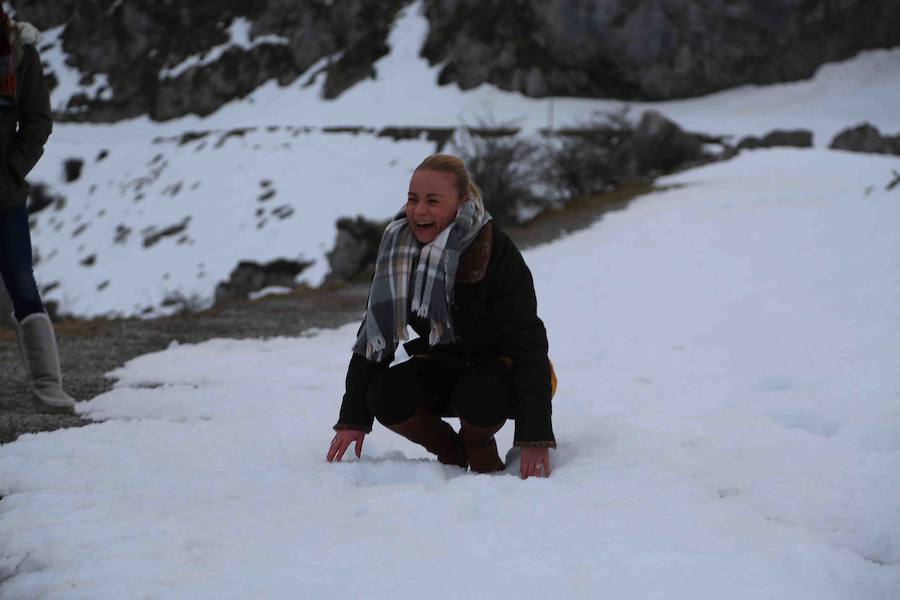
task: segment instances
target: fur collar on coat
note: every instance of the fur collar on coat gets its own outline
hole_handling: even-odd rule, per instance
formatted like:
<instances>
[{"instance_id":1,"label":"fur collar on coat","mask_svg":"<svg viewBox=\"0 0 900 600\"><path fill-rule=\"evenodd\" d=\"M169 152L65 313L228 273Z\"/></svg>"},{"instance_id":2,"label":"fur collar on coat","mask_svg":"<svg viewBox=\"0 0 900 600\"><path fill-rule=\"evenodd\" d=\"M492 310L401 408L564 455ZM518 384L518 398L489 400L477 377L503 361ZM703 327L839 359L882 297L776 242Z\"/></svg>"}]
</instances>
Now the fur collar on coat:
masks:
<instances>
[{"instance_id":1,"label":"fur collar on coat","mask_svg":"<svg viewBox=\"0 0 900 600\"><path fill-rule=\"evenodd\" d=\"M25 22L21 22L11 21L10 32L10 44L13 50L15 57L16 66L19 65L24 55L24 45L37 45L40 39L40 33L38 29L29 23Z\"/></svg>"}]
</instances>

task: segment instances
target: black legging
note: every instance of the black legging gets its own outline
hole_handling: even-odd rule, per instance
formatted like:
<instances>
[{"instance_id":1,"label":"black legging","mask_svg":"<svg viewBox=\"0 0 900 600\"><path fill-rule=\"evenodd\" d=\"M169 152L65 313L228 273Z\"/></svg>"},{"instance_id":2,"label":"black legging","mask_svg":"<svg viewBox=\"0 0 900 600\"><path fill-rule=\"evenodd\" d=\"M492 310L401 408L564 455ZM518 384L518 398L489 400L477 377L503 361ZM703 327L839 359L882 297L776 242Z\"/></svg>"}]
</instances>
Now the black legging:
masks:
<instances>
[{"instance_id":1,"label":"black legging","mask_svg":"<svg viewBox=\"0 0 900 600\"><path fill-rule=\"evenodd\" d=\"M413 416L417 406L423 404L443 416L455 415L477 427L490 427L500 425L508 418L512 404L512 383L511 370L499 360L487 360L473 367L465 369L448 368L433 360L413 358L376 375L367 390L366 401L371 411L381 423L387 426L399 423Z\"/></svg>"},{"instance_id":2,"label":"black legging","mask_svg":"<svg viewBox=\"0 0 900 600\"><path fill-rule=\"evenodd\" d=\"M20 321L28 315L43 312L44 309L32 270L32 250L27 211L25 207L9 211L0 211L0 273L13 305L16 319Z\"/></svg>"}]
</instances>

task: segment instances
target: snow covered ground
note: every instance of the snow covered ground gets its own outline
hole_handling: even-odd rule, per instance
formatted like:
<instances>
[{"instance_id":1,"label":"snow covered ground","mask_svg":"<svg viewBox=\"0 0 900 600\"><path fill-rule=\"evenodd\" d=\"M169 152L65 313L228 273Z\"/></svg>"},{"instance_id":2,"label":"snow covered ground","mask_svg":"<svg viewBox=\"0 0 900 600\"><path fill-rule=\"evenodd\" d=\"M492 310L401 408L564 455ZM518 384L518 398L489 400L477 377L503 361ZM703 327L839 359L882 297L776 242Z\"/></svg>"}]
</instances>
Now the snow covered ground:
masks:
<instances>
[{"instance_id":1,"label":"snow covered ground","mask_svg":"<svg viewBox=\"0 0 900 600\"><path fill-rule=\"evenodd\" d=\"M0 598L447 598L896 599L900 594L900 368L897 359L900 317L900 195L884 189L900 159L820 150L761 150L665 180L683 187L647 196L576 235L527 252L560 381L553 417L560 448L552 453L555 473L547 480L465 474L427 459L423 451L378 427L365 441L363 461L329 465L323 460L336 415L356 324L298 339L220 340L180 346L135 359L112 374L120 380L113 390L79 406L81 414L105 421L83 428L26 436L0 449ZM503 449L511 443L511 425L499 435Z\"/></svg>"},{"instance_id":2,"label":"snow covered ground","mask_svg":"<svg viewBox=\"0 0 900 600\"><path fill-rule=\"evenodd\" d=\"M47 300L57 301L60 312L81 315L160 315L178 309L165 304L167 298L188 298L192 304L210 303L217 283L225 280L240 260L267 261L278 258L315 262L299 279L317 285L328 270L325 258L336 237L334 222L338 216L389 217L403 200L410 172L436 145L423 138L398 142L375 134L383 126L455 127L492 117L497 123L513 122L529 133L552 124L557 127L581 123L595 111L620 109L618 101L561 98L531 99L486 85L466 92L436 84L438 70L417 55L428 31L418 3L400 13L389 40L391 52L375 65L377 77L358 84L332 102L320 99L322 81L309 82L307 76L284 88L272 82L205 118L193 116L158 124L143 118L110 125L58 124L31 181L43 183L67 199L34 217L33 240L40 257L35 274ZM716 134L761 135L773 128L812 128L817 146L826 146L836 131L867 120L889 133L900 132L900 49L864 53L850 61L824 66L812 81L740 89L684 101L632 105L635 118L646 108L658 108L689 129ZM43 55L62 83L53 93L53 106L62 106L73 93L108 94L101 79L87 91L77 85L81 75L65 65L57 29L46 33L53 46ZM273 40L247 40L245 21L232 23L232 44L245 46ZM65 183L63 162L72 158L85 162L79 180ZM358 126L370 129L357 133L327 133L323 127ZM145 240L174 227L184 228L148 246ZM205 137L181 136L204 131Z\"/></svg>"}]
</instances>

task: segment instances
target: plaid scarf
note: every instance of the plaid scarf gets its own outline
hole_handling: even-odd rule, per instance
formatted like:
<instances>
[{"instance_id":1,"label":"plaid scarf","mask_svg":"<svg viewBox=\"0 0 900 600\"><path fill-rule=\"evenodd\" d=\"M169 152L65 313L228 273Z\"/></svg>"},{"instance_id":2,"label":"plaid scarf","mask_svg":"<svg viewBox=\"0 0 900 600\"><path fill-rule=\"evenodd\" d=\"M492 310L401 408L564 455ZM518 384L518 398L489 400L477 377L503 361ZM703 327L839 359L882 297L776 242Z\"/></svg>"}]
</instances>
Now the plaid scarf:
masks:
<instances>
[{"instance_id":1,"label":"plaid scarf","mask_svg":"<svg viewBox=\"0 0 900 600\"><path fill-rule=\"evenodd\" d=\"M461 206L453 223L442 231L432 242L423 246L415 239L404 214L399 214L386 228L380 245L365 318L353 351L371 360L380 361L394 353L400 340L407 340L406 328L410 310L430 322L429 346L455 341L449 306L453 303L454 285L460 256L473 242L483 227L492 217L485 209L482 200L474 197ZM384 354L390 342L390 354Z\"/></svg>"},{"instance_id":2,"label":"plaid scarf","mask_svg":"<svg viewBox=\"0 0 900 600\"><path fill-rule=\"evenodd\" d=\"M0 6L0 107L14 106L16 97L16 75L15 71L16 63L15 57L10 39L10 35L11 23L4 10Z\"/></svg>"}]
</instances>

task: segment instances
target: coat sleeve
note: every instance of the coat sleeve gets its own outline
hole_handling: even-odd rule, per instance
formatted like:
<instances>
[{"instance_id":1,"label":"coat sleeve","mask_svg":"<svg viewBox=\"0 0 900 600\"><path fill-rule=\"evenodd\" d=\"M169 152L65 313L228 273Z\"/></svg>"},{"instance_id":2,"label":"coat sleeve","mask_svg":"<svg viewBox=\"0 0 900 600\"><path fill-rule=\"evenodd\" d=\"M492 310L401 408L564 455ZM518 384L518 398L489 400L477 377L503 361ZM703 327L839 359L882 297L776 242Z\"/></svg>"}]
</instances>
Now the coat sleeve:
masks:
<instances>
[{"instance_id":1,"label":"coat sleeve","mask_svg":"<svg viewBox=\"0 0 900 600\"><path fill-rule=\"evenodd\" d=\"M499 323L501 340L500 356L509 356L513 362L513 385L518 407L514 438L514 445L520 447L556 447L555 439L552 428L551 383L547 334L543 323L537 315L537 302L531 273L518 250L506 237L498 246L491 293L494 314Z\"/></svg>"},{"instance_id":2,"label":"coat sleeve","mask_svg":"<svg viewBox=\"0 0 900 600\"><path fill-rule=\"evenodd\" d=\"M338 421L334 428L335 430L348 429L363 431L367 433L371 431L374 418L366 402L366 395L374 377L380 372L386 370L392 361L392 357L379 362L370 361L365 357L353 352L349 363L345 381L345 391L343 397ZM366 325L364 320L360 327L360 331Z\"/></svg>"},{"instance_id":3,"label":"coat sleeve","mask_svg":"<svg viewBox=\"0 0 900 600\"><path fill-rule=\"evenodd\" d=\"M43 154L43 148L52 131L52 121L49 94L45 83L40 59L37 51L32 45L24 45L21 74L18 84L20 86L18 104L19 121L18 128L8 154L8 164L21 183Z\"/></svg>"}]
</instances>

